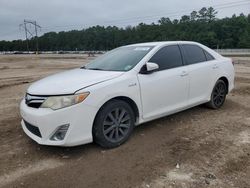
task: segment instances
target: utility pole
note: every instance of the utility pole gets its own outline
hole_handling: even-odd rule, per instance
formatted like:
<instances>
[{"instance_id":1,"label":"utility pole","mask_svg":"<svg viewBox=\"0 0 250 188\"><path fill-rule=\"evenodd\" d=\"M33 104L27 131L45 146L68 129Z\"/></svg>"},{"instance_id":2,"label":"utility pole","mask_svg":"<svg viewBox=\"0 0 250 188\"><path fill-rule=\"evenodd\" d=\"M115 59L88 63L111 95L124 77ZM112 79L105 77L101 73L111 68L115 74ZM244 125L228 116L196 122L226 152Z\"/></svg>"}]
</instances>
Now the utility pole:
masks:
<instances>
[{"instance_id":1,"label":"utility pole","mask_svg":"<svg viewBox=\"0 0 250 188\"><path fill-rule=\"evenodd\" d=\"M27 50L29 53L29 46L28 42L27 29L26 23L24 21L24 27L26 40Z\"/></svg>"},{"instance_id":2,"label":"utility pole","mask_svg":"<svg viewBox=\"0 0 250 188\"><path fill-rule=\"evenodd\" d=\"M36 21L30 20L25 20L25 18L23 23L19 25L19 27L24 29L25 33L25 35L27 46L27 50L29 53L29 39L31 39L35 37L36 41L36 53L37 55L39 51L38 38L38 29L42 30L41 29L41 26L38 25Z\"/></svg>"}]
</instances>

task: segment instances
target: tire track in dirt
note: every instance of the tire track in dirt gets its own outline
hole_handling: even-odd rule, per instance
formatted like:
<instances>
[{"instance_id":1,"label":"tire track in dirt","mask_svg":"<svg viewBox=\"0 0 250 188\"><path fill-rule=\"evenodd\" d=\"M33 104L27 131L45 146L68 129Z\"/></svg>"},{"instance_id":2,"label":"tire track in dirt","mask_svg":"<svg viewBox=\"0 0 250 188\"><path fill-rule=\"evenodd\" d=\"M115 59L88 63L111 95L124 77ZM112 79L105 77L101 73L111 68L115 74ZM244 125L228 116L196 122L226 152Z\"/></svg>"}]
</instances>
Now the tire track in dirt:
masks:
<instances>
[{"instance_id":1,"label":"tire track in dirt","mask_svg":"<svg viewBox=\"0 0 250 188\"><path fill-rule=\"evenodd\" d=\"M24 168L20 168L8 174L1 175L0 178L0 187L3 186L5 186L12 182L25 176L27 176L34 173L41 172L41 171L53 169L59 167L63 165L63 163L53 159L47 159L38 162L34 164L30 164L30 165Z\"/></svg>"}]
</instances>

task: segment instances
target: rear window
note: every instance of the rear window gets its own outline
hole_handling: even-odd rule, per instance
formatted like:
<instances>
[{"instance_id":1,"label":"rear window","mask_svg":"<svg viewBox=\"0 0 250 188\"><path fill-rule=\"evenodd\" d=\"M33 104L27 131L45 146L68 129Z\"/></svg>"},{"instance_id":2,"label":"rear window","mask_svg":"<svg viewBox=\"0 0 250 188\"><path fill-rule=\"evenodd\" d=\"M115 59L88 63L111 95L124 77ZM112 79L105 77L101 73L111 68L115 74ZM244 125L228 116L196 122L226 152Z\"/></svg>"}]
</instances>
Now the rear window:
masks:
<instances>
[{"instance_id":1,"label":"rear window","mask_svg":"<svg viewBox=\"0 0 250 188\"><path fill-rule=\"evenodd\" d=\"M204 51L207 61L210 61L215 59L212 55L205 50Z\"/></svg>"},{"instance_id":2,"label":"rear window","mask_svg":"<svg viewBox=\"0 0 250 188\"><path fill-rule=\"evenodd\" d=\"M184 44L183 46L182 44L183 54L184 52L184 57L186 64L193 64L203 62L207 60L207 59L203 50L203 49L196 45Z\"/></svg>"}]
</instances>

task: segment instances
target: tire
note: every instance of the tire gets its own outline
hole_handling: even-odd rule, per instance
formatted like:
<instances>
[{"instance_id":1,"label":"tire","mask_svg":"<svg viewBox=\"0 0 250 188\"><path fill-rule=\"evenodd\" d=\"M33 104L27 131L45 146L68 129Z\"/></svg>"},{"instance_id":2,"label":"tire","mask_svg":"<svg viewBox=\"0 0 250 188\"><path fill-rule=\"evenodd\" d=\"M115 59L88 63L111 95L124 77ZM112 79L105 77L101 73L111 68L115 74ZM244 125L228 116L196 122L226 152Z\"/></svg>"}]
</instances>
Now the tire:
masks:
<instances>
[{"instance_id":1,"label":"tire","mask_svg":"<svg viewBox=\"0 0 250 188\"><path fill-rule=\"evenodd\" d=\"M213 109L217 109L221 107L224 103L226 98L227 92L227 87L224 81L222 80L218 80L215 85L212 92L211 97L211 99L207 104L208 107Z\"/></svg>"},{"instance_id":2,"label":"tire","mask_svg":"<svg viewBox=\"0 0 250 188\"><path fill-rule=\"evenodd\" d=\"M95 119L94 125L93 128L93 134L94 142L101 146L105 148L113 148L118 146L122 144L126 141L127 141L131 134L134 128L135 120L135 115L130 105L127 103L123 101L119 100L111 100L111 101L105 104L99 111Z\"/></svg>"}]
</instances>

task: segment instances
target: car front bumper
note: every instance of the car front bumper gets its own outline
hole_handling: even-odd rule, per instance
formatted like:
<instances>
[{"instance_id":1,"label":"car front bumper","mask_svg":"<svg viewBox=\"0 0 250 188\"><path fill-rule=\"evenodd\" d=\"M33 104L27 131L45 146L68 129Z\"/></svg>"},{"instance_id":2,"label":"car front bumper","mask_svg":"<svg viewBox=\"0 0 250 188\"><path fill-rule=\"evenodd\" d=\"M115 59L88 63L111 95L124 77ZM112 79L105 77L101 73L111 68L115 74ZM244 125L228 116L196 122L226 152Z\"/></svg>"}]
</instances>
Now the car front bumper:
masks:
<instances>
[{"instance_id":1,"label":"car front bumper","mask_svg":"<svg viewBox=\"0 0 250 188\"><path fill-rule=\"evenodd\" d=\"M21 124L24 131L29 137L38 143L42 145L67 146L74 146L89 143L93 141L92 134L92 127L97 110L96 108L88 105L84 104L84 102L72 106L57 110L53 110L46 108L34 108L30 107L25 104L25 100L22 100L20 107L20 111L22 118ZM55 141L51 140L51 138L58 128L63 125L69 125L67 132L63 140L59 141ZM40 135L36 133L40 131Z\"/></svg>"}]
</instances>

